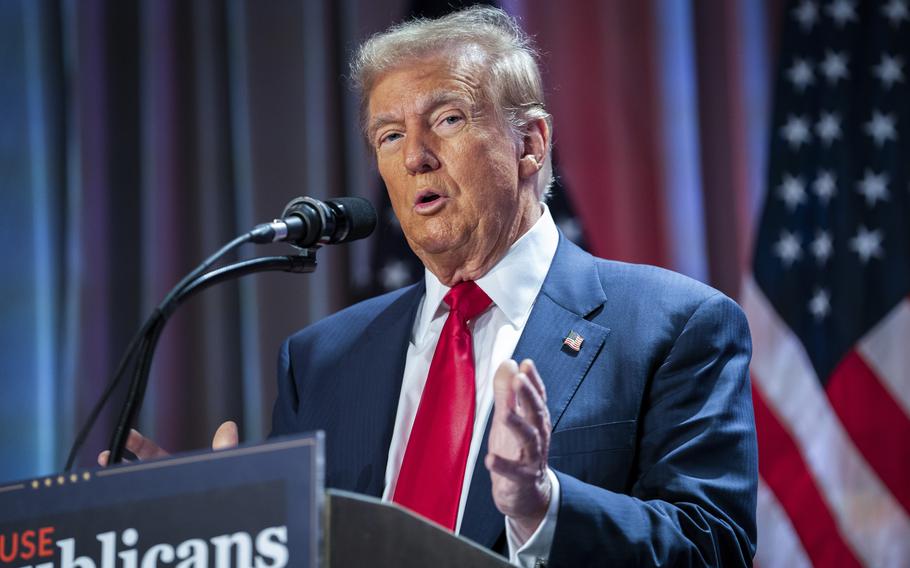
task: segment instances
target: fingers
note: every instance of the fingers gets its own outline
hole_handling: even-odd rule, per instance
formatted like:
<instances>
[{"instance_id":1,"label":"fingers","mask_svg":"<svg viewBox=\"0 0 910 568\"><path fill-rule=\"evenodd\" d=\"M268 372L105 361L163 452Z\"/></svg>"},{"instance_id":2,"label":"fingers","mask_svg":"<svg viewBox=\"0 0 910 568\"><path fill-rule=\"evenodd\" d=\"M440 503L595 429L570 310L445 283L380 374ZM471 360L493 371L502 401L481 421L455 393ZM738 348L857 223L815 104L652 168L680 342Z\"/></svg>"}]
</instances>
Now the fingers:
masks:
<instances>
[{"instance_id":1,"label":"fingers","mask_svg":"<svg viewBox=\"0 0 910 568\"><path fill-rule=\"evenodd\" d=\"M212 450L218 450L231 448L237 446L239 442L239 436L238 427L236 423L232 421L226 421L219 426L213 438L212 445Z\"/></svg>"},{"instance_id":2,"label":"fingers","mask_svg":"<svg viewBox=\"0 0 910 568\"><path fill-rule=\"evenodd\" d=\"M164 457L171 454L134 429L130 430L125 447L139 459L144 460ZM226 421L219 426L213 438L212 445L213 450L218 450L230 448L237 446L239 442L238 425L232 421ZM106 450L99 453L97 461L100 466L105 467L110 463L110 451Z\"/></svg>"},{"instance_id":3,"label":"fingers","mask_svg":"<svg viewBox=\"0 0 910 568\"><path fill-rule=\"evenodd\" d=\"M110 460L110 456L111 452L109 450L105 450L100 452L97 459L100 466L106 467ZM122 463L131 463L131 460L126 459L122 457Z\"/></svg>"},{"instance_id":4,"label":"fingers","mask_svg":"<svg viewBox=\"0 0 910 568\"><path fill-rule=\"evenodd\" d=\"M518 372L518 366L514 360L509 359L502 362L497 369L493 379L494 399L494 411L502 413L508 410L515 410L516 404L514 393L512 387L512 379Z\"/></svg>"},{"instance_id":5,"label":"fingers","mask_svg":"<svg viewBox=\"0 0 910 568\"><path fill-rule=\"evenodd\" d=\"M169 453L134 429L131 429L126 442L125 448L141 460L167 456ZM98 454L97 461L99 465L105 467L109 465L111 452L107 449ZM126 462L129 460L122 460Z\"/></svg>"},{"instance_id":6,"label":"fingers","mask_svg":"<svg viewBox=\"0 0 910 568\"><path fill-rule=\"evenodd\" d=\"M495 457L518 462L527 465L537 476L547 462L551 426L549 415L545 400L546 394L543 383L532 361L526 360L519 366L513 361L506 361L498 368L494 378L495 405L494 420L494 428L491 432L490 454Z\"/></svg>"},{"instance_id":7,"label":"fingers","mask_svg":"<svg viewBox=\"0 0 910 568\"><path fill-rule=\"evenodd\" d=\"M170 453L163 449L150 439L145 437L135 429L131 429L130 433L127 439L126 448L141 460L151 459L168 456Z\"/></svg>"},{"instance_id":8,"label":"fingers","mask_svg":"<svg viewBox=\"0 0 910 568\"><path fill-rule=\"evenodd\" d=\"M488 470L496 474L503 476L512 481L520 483L532 483L538 481L542 475L545 475L545 470L535 465L531 465L518 460L510 460L495 454L488 454L485 458L484 463Z\"/></svg>"},{"instance_id":9,"label":"fingers","mask_svg":"<svg viewBox=\"0 0 910 568\"><path fill-rule=\"evenodd\" d=\"M518 460L534 464L539 464L541 460L541 438L540 431L532 424L527 421L516 413L508 413L506 420L506 424L509 429L518 442L517 452Z\"/></svg>"},{"instance_id":10,"label":"fingers","mask_svg":"<svg viewBox=\"0 0 910 568\"><path fill-rule=\"evenodd\" d=\"M518 401L518 408L520 415L529 420L539 429L543 429L547 427L548 417L548 411L546 405L536 389L533 386L530 378L525 373L519 373L513 379L512 389Z\"/></svg>"},{"instance_id":11,"label":"fingers","mask_svg":"<svg viewBox=\"0 0 910 568\"><path fill-rule=\"evenodd\" d=\"M531 383L545 404L547 401L547 396L545 387L541 378L532 359L524 359L519 367L520 372L524 373L530 379Z\"/></svg>"}]
</instances>

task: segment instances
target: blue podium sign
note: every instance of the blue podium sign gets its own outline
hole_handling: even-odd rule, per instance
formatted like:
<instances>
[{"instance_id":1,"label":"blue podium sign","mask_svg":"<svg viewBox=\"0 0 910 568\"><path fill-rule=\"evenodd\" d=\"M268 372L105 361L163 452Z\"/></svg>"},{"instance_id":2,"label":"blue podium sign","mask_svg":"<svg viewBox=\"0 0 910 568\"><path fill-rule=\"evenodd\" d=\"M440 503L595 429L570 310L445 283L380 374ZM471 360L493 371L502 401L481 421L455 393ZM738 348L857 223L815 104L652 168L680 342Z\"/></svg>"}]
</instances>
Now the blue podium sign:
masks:
<instances>
[{"instance_id":1,"label":"blue podium sign","mask_svg":"<svg viewBox=\"0 0 910 568\"><path fill-rule=\"evenodd\" d=\"M12 568L146 568L159 567L196 568L236 568L319 567L323 546L323 434L319 433L216 452L195 452L157 460L37 479L0 486L0 566Z\"/></svg>"}]
</instances>

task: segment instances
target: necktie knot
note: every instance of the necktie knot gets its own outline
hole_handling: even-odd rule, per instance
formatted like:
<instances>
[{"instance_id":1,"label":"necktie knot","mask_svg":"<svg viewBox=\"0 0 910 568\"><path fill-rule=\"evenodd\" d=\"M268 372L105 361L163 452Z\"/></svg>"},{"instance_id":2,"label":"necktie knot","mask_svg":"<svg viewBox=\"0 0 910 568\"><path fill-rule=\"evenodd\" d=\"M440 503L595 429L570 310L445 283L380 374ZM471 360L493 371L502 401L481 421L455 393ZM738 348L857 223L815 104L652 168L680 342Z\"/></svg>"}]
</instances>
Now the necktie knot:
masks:
<instances>
[{"instance_id":1,"label":"necktie knot","mask_svg":"<svg viewBox=\"0 0 910 568\"><path fill-rule=\"evenodd\" d=\"M451 288L444 298L444 302L450 307L451 311L457 313L463 321L471 320L488 308L492 301L482 289L473 281L463 281Z\"/></svg>"}]
</instances>

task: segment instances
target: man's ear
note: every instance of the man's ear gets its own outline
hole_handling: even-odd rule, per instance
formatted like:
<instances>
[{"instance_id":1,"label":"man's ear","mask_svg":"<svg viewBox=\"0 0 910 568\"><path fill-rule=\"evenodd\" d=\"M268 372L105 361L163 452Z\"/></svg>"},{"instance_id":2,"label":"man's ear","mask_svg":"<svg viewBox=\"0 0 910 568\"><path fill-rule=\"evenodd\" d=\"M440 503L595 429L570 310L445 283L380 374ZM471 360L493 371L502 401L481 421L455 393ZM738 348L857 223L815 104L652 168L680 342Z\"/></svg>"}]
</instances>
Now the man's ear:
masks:
<instances>
[{"instance_id":1,"label":"man's ear","mask_svg":"<svg viewBox=\"0 0 910 568\"><path fill-rule=\"evenodd\" d=\"M525 179L532 177L542 168L548 152L550 140L550 132L546 119L540 118L528 124L525 133L522 138L522 151L519 161L519 174L520 178Z\"/></svg>"}]
</instances>

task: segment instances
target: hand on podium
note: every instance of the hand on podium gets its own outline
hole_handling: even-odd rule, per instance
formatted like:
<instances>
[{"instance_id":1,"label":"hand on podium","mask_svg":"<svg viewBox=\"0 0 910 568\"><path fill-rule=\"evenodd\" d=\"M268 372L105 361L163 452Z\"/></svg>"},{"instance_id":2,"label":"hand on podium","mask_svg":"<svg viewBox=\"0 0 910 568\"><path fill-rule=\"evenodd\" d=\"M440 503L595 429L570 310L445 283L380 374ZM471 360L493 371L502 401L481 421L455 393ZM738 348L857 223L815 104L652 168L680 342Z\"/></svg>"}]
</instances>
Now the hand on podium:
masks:
<instances>
[{"instance_id":1,"label":"hand on podium","mask_svg":"<svg viewBox=\"0 0 910 568\"><path fill-rule=\"evenodd\" d=\"M131 430L126 443L126 449L133 453L141 460L163 457L171 455L152 440L143 436L139 431ZM239 444L239 436L237 424L232 421L226 421L219 426L214 435L212 443L212 450L226 449L234 447ZM97 461L102 466L108 465L110 451L106 450L99 453Z\"/></svg>"}]
</instances>

